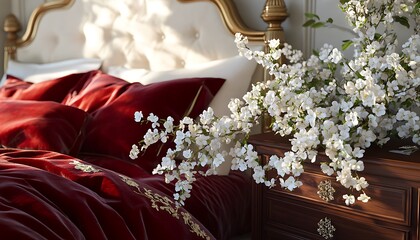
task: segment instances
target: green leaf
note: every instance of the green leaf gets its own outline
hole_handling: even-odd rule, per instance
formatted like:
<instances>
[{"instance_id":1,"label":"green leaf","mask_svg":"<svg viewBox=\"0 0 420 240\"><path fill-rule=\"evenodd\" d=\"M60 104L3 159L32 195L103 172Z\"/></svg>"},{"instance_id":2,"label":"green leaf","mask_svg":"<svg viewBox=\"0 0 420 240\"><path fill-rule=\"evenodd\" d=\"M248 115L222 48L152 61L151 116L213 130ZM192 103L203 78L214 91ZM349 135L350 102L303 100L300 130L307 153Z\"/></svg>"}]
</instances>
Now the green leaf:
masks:
<instances>
[{"instance_id":1,"label":"green leaf","mask_svg":"<svg viewBox=\"0 0 420 240\"><path fill-rule=\"evenodd\" d=\"M303 27L308 27L315 23L316 21L313 19L311 19L307 21L303 24Z\"/></svg>"},{"instance_id":2,"label":"green leaf","mask_svg":"<svg viewBox=\"0 0 420 240\"><path fill-rule=\"evenodd\" d=\"M320 20L320 17L317 15L313 13L305 13L306 18L312 19L315 18L319 20Z\"/></svg>"},{"instance_id":3,"label":"green leaf","mask_svg":"<svg viewBox=\"0 0 420 240\"><path fill-rule=\"evenodd\" d=\"M400 61L401 66L407 71L411 70L410 66L405 62L404 61Z\"/></svg>"},{"instance_id":4,"label":"green leaf","mask_svg":"<svg viewBox=\"0 0 420 240\"><path fill-rule=\"evenodd\" d=\"M332 18L328 18L326 22L329 23L333 23L333 19Z\"/></svg>"},{"instance_id":5,"label":"green leaf","mask_svg":"<svg viewBox=\"0 0 420 240\"><path fill-rule=\"evenodd\" d=\"M319 52L317 50L313 50L312 53L314 55L318 57L319 57Z\"/></svg>"},{"instance_id":6,"label":"green leaf","mask_svg":"<svg viewBox=\"0 0 420 240\"><path fill-rule=\"evenodd\" d=\"M345 50L353 44L354 43L350 40L344 40L342 46L341 45L343 52Z\"/></svg>"},{"instance_id":7,"label":"green leaf","mask_svg":"<svg viewBox=\"0 0 420 240\"><path fill-rule=\"evenodd\" d=\"M335 66L335 64L334 64L330 62L330 63L327 64L327 65L329 69L330 70L332 71L330 72L334 72Z\"/></svg>"},{"instance_id":8,"label":"green leaf","mask_svg":"<svg viewBox=\"0 0 420 240\"><path fill-rule=\"evenodd\" d=\"M413 12L417 15L419 15L420 13L420 3L418 0L416 4L414 7Z\"/></svg>"},{"instance_id":9,"label":"green leaf","mask_svg":"<svg viewBox=\"0 0 420 240\"><path fill-rule=\"evenodd\" d=\"M410 28L410 25L408 21L407 17L394 16L394 20L404 26L408 28Z\"/></svg>"},{"instance_id":10,"label":"green leaf","mask_svg":"<svg viewBox=\"0 0 420 240\"><path fill-rule=\"evenodd\" d=\"M325 23L323 22L317 22L311 25L312 28L318 28L326 26L325 25Z\"/></svg>"},{"instance_id":11,"label":"green leaf","mask_svg":"<svg viewBox=\"0 0 420 240\"><path fill-rule=\"evenodd\" d=\"M340 0L341 5L342 4L344 4L350 1L348 0Z\"/></svg>"}]
</instances>

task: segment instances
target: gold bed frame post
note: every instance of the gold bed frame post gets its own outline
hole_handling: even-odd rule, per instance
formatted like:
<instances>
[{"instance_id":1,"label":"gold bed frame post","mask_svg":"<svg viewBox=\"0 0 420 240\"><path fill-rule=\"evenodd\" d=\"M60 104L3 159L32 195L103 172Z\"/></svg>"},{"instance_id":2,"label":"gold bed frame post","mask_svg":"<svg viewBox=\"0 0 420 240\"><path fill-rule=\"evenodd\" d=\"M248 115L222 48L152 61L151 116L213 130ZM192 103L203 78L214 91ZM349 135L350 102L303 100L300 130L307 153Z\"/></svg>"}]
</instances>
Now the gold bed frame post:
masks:
<instances>
[{"instance_id":1,"label":"gold bed frame post","mask_svg":"<svg viewBox=\"0 0 420 240\"><path fill-rule=\"evenodd\" d=\"M18 33L21 29L21 26L16 16L12 14L8 14L4 20L4 24L3 28L5 33L6 31L6 38L4 48L4 72L6 72L8 60L10 58L14 59L13 58L15 57L17 41L18 39Z\"/></svg>"},{"instance_id":2,"label":"gold bed frame post","mask_svg":"<svg viewBox=\"0 0 420 240\"><path fill-rule=\"evenodd\" d=\"M284 0L267 0L265 7L261 16L262 18L268 25L267 29L265 33L265 52L267 52L269 48L268 45L269 40L276 39L280 40L281 44L285 43L285 35L284 30L281 24L287 19L288 15L287 9ZM265 114L262 117L262 132L267 132L271 131L270 124L271 126L271 118ZM264 80L267 81L271 76L264 70ZM280 64L286 63L284 56L280 60Z\"/></svg>"},{"instance_id":3,"label":"gold bed frame post","mask_svg":"<svg viewBox=\"0 0 420 240\"><path fill-rule=\"evenodd\" d=\"M265 7L261 16L262 18L268 25L265 35L266 46L268 47L268 41L272 39L279 39L283 44L285 41L285 35L284 30L282 27L282 23L287 19L288 15L287 9L284 0L267 0ZM281 61L284 62L284 60Z\"/></svg>"},{"instance_id":4,"label":"gold bed frame post","mask_svg":"<svg viewBox=\"0 0 420 240\"><path fill-rule=\"evenodd\" d=\"M40 20L43 15L47 12L53 9L58 9L68 7L72 5L75 0L56 0L43 3L33 11L30 17L26 31L21 38L18 37L18 33L21 28L21 26L18 20L15 16L11 14L7 16L4 22L4 31L6 32L7 36L4 49L4 72L6 72L7 67L7 63L9 59L14 59L16 54L16 49L30 43L34 39L38 26Z\"/></svg>"}]
</instances>

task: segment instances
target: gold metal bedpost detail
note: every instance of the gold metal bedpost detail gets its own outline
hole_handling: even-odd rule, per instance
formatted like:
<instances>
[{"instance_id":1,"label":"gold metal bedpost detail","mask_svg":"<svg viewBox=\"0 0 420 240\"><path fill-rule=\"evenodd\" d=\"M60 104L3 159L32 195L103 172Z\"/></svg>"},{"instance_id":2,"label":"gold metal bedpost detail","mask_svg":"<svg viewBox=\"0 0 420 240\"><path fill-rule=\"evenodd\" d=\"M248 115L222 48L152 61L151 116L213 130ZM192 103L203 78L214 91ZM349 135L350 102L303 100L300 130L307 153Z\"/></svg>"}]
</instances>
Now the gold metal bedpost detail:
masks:
<instances>
[{"instance_id":1,"label":"gold metal bedpost detail","mask_svg":"<svg viewBox=\"0 0 420 240\"><path fill-rule=\"evenodd\" d=\"M17 42L18 47L24 46L32 42L35 37L38 27L40 21L43 15L47 12L56 9L62 9L68 7L69 7L73 4L75 0L57 0L53 1L49 1L45 2L36 8L32 13L29 19L28 24L28 25L24 34Z\"/></svg>"},{"instance_id":2,"label":"gold metal bedpost detail","mask_svg":"<svg viewBox=\"0 0 420 240\"><path fill-rule=\"evenodd\" d=\"M10 15L7 15L4 21L3 29L6 34L6 38L4 48L4 72L6 72L8 60L15 57L16 47L16 43L18 39L18 33L21 29L21 25L18 20L16 16L12 14L8 14Z\"/></svg>"},{"instance_id":3,"label":"gold metal bedpost detail","mask_svg":"<svg viewBox=\"0 0 420 240\"><path fill-rule=\"evenodd\" d=\"M266 44L268 44L268 41L272 39L279 39L283 44L285 41L285 36L284 31L282 27L282 23L287 19L288 15L286 5L283 0L267 0L265 7L261 16L264 21L268 24L267 30L265 36Z\"/></svg>"},{"instance_id":4,"label":"gold metal bedpost detail","mask_svg":"<svg viewBox=\"0 0 420 240\"><path fill-rule=\"evenodd\" d=\"M30 43L34 38L36 34L39 22L42 16L47 12L54 9L60 9L71 6L75 0L54 0L45 2L35 9L32 13L29 20L25 31L22 37L18 37L17 33L20 29L20 23L14 15L8 15L5 20L4 25L4 30L7 34L7 38L5 44L4 51L4 72L7 68L7 63L10 58L13 59L16 57L16 49Z\"/></svg>"},{"instance_id":5,"label":"gold metal bedpost detail","mask_svg":"<svg viewBox=\"0 0 420 240\"><path fill-rule=\"evenodd\" d=\"M267 0L265 7L261 16L262 18L268 25L267 29L265 33L265 51L268 51L268 41L274 39L279 39L282 45L285 41L285 35L284 30L281 24L287 19L288 15L287 9L284 0ZM262 125L262 131L266 132L270 131L270 127L271 119L267 116L263 114ZM270 77L266 70L264 73L264 80L267 81ZM280 58L280 64L285 63L285 58Z\"/></svg>"}]
</instances>

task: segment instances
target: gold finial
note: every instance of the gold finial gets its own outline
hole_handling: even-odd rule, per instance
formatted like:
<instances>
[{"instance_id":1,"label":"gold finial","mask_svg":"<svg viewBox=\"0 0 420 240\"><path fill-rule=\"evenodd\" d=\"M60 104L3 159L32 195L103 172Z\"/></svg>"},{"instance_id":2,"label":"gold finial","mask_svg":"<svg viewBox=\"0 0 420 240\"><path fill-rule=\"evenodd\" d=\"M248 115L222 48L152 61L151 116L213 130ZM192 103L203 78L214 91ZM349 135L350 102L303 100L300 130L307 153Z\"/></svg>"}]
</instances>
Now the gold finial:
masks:
<instances>
[{"instance_id":1,"label":"gold finial","mask_svg":"<svg viewBox=\"0 0 420 240\"><path fill-rule=\"evenodd\" d=\"M7 35L7 40L5 41L11 41L14 42L18 37L17 33L20 31L21 27L19 21L15 15L11 14L8 14L4 20L3 30L5 31ZM7 42L6 42L6 46L7 46Z\"/></svg>"},{"instance_id":2,"label":"gold finial","mask_svg":"<svg viewBox=\"0 0 420 240\"><path fill-rule=\"evenodd\" d=\"M278 39L282 41L280 42L285 42L284 32L281 24L287 19L288 15L286 5L284 0L267 0L265 7L261 16L264 21L269 25L266 32L266 41L273 39Z\"/></svg>"},{"instance_id":3,"label":"gold finial","mask_svg":"<svg viewBox=\"0 0 420 240\"><path fill-rule=\"evenodd\" d=\"M16 43L18 39L18 33L21 29L21 25L18 20L16 16L12 14L8 14L10 15L7 15L4 21L3 29L6 34L6 38L4 48L5 53L4 54L4 71L6 71L7 67L7 63L9 58L14 58L14 57L16 50Z\"/></svg>"}]
</instances>

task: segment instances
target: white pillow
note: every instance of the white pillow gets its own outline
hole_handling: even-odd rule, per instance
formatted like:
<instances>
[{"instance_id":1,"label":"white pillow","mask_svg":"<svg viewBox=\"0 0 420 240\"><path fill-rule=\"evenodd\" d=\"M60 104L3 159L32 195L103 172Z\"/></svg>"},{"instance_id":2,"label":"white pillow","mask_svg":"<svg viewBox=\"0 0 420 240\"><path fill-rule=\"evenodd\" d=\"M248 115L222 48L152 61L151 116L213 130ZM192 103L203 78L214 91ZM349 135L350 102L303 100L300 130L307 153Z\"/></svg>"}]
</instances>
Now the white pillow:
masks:
<instances>
[{"instance_id":1,"label":"white pillow","mask_svg":"<svg viewBox=\"0 0 420 240\"><path fill-rule=\"evenodd\" d=\"M227 79L209 105L214 111L216 116L231 115L228 106L229 101L233 98L241 98L248 90L251 83L252 76L255 70L257 63L249 60L244 57L238 55L231 58L213 61L207 63L195 65L194 67L164 71L150 71L143 69L129 69L122 67L109 67L108 74L121 78L129 82L139 82L145 85L153 83L183 78L200 77L217 77Z\"/></svg>"},{"instance_id":2,"label":"white pillow","mask_svg":"<svg viewBox=\"0 0 420 240\"><path fill-rule=\"evenodd\" d=\"M18 62L13 60L9 60L7 69L5 74L11 75L26 81L36 83L65 76L70 74L77 73L85 72L100 69L102 62L100 59L90 58L82 58L80 59L74 59L61 61L50 63L39 64Z\"/></svg>"}]
</instances>

